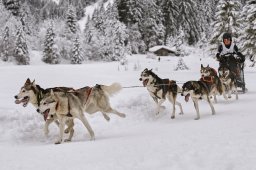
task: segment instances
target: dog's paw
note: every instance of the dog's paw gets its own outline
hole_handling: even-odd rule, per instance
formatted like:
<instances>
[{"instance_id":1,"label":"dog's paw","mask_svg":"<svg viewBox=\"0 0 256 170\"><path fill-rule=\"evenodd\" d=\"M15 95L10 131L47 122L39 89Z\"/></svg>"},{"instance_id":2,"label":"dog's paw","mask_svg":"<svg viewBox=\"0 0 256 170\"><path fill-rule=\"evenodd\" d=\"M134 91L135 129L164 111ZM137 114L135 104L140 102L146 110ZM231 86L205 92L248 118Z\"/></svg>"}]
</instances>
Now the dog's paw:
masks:
<instances>
[{"instance_id":1,"label":"dog's paw","mask_svg":"<svg viewBox=\"0 0 256 170\"><path fill-rule=\"evenodd\" d=\"M90 140L93 141L95 140L95 136L93 131L91 134L90 132Z\"/></svg>"},{"instance_id":2,"label":"dog's paw","mask_svg":"<svg viewBox=\"0 0 256 170\"><path fill-rule=\"evenodd\" d=\"M94 141L95 140L95 136L91 136L93 137L90 137L90 141Z\"/></svg>"},{"instance_id":3,"label":"dog's paw","mask_svg":"<svg viewBox=\"0 0 256 170\"><path fill-rule=\"evenodd\" d=\"M71 139L65 139L64 142L71 142Z\"/></svg>"},{"instance_id":4,"label":"dog's paw","mask_svg":"<svg viewBox=\"0 0 256 170\"><path fill-rule=\"evenodd\" d=\"M175 116L171 116L171 119L175 119Z\"/></svg>"},{"instance_id":5,"label":"dog's paw","mask_svg":"<svg viewBox=\"0 0 256 170\"><path fill-rule=\"evenodd\" d=\"M179 115L184 115L184 112L180 112Z\"/></svg>"},{"instance_id":6,"label":"dog's paw","mask_svg":"<svg viewBox=\"0 0 256 170\"><path fill-rule=\"evenodd\" d=\"M110 121L110 117L108 115L104 114L103 115L105 119L105 120Z\"/></svg>"},{"instance_id":7,"label":"dog's paw","mask_svg":"<svg viewBox=\"0 0 256 170\"><path fill-rule=\"evenodd\" d=\"M122 114L121 112L120 117L125 118L126 116L123 112Z\"/></svg>"},{"instance_id":8,"label":"dog's paw","mask_svg":"<svg viewBox=\"0 0 256 170\"><path fill-rule=\"evenodd\" d=\"M197 117L193 120L199 120L200 118L201 117Z\"/></svg>"},{"instance_id":9,"label":"dog's paw","mask_svg":"<svg viewBox=\"0 0 256 170\"><path fill-rule=\"evenodd\" d=\"M61 144L61 140L58 140L54 143L57 144Z\"/></svg>"},{"instance_id":10,"label":"dog's paw","mask_svg":"<svg viewBox=\"0 0 256 170\"><path fill-rule=\"evenodd\" d=\"M167 108L164 106L160 106L160 110L161 109L165 110Z\"/></svg>"}]
</instances>

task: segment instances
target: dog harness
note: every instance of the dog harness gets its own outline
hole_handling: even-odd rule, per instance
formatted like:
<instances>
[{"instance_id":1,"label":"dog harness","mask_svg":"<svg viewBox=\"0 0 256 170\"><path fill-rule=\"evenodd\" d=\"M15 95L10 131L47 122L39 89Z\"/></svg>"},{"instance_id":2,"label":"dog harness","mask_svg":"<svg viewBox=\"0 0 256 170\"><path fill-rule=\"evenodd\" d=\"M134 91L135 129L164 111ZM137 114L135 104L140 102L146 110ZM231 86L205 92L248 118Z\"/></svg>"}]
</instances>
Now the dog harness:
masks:
<instances>
[{"instance_id":1,"label":"dog harness","mask_svg":"<svg viewBox=\"0 0 256 170\"><path fill-rule=\"evenodd\" d=\"M226 55L224 54L232 53L230 54L234 53L234 47L235 45L232 41L230 46L228 49L222 41L221 45L222 43L222 48L221 55Z\"/></svg>"}]
</instances>

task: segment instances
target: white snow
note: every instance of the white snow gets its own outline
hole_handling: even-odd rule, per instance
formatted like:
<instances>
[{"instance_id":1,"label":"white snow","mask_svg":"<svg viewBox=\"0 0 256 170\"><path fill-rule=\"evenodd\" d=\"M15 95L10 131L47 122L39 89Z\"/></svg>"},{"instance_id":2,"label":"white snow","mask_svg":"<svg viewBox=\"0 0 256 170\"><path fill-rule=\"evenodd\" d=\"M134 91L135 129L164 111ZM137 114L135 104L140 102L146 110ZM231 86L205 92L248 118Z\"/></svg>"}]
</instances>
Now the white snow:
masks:
<instances>
[{"instance_id":1,"label":"white snow","mask_svg":"<svg viewBox=\"0 0 256 170\"><path fill-rule=\"evenodd\" d=\"M65 170L76 169L105 170L209 170L254 170L256 157L256 128L255 124L256 116L255 111L256 89L256 68L245 67L245 71L248 93L239 95L239 100L231 99L226 102L222 96L218 96L218 103L214 104L216 115L212 116L210 108L206 102L200 102L201 120L194 120L196 115L192 101L186 103L183 97L178 96L178 100L182 103L185 115L176 115L176 119L170 120L171 104L166 101L163 105L167 108L162 110L160 117L154 117L156 106L144 87L132 88L124 88L121 92L110 99L113 107L127 114L125 119L110 114L111 119L108 123L99 112L92 116L85 114L95 133L96 141L89 141L89 135L79 120L75 120L75 133L72 142L58 145L53 144L58 135L58 129L55 124L50 125L50 133L47 139L43 134L44 122L42 116L35 112L35 108L30 104L25 108L14 103L14 98L27 78L35 79L36 83L45 88L56 86L67 86L77 88L88 85L103 84L109 85L114 82L119 82L125 87L142 85L139 79L141 71L145 68L152 68L159 77L172 79L180 81L195 80L199 79L200 64L209 65L217 69L218 63L210 58L202 56L202 51L190 48L191 55L183 58L190 70L180 71L173 71L178 61L179 57L165 57L159 62L155 59L150 59L143 55L135 55L128 58L128 71L117 62L107 63L85 63L81 65L46 65L41 62L39 53L33 53L31 66L17 66L10 63L6 64L0 63L0 152L0 170L33 170L58 169ZM139 65L138 69L134 71L134 65Z\"/></svg>"}]
</instances>

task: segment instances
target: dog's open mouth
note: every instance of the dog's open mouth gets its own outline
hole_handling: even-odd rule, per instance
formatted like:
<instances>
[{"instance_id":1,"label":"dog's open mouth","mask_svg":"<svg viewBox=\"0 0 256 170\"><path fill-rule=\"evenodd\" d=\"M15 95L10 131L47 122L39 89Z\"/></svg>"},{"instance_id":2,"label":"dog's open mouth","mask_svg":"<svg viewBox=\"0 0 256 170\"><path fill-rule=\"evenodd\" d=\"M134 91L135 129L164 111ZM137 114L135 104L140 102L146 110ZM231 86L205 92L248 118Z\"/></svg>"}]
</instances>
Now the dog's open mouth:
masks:
<instances>
[{"instance_id":1,"label":"dog's open mouth","mask_svg":"<svg viewBox=\"0 0 256 170\"><path fill-rule=\"evenodd\" d=\"M147 84L149 80L150 79L146 79L144 80L143 81L143 86L145 87Z\"/></svg>"},{"instance_id":2,"label":"dog's open mouth","mask_svg":"<svg viewBox=\"0 0 256 170\"><path fill-rule=\"evenodd\" d=\"M15 100L15 103L18 104L23 103L23 106L26 107L29 101L29 97L27 96L22 99L20 101L19 99Z\"/></svg>"},{"instance_id":3,"label":"dog's open mouth","mask_svg":"<svg viewBox=\"0 0 256 170\"><path fill-rule=\"evenodd\" d=\"M185 101L188 102L189 100L190 94L188 93L185 97Z\"/></svg>"},{"instance_id":4,"label":"dog's open mouth","mask_svg":"<svg viewBox=\"0 0 256 170\"><path fill-rule=\"evenodd\" d=\"M43 113L44 119L46 121L48 117L48 115L50 111L50 109L46 109Z\"/></svg>"}]
</instances>

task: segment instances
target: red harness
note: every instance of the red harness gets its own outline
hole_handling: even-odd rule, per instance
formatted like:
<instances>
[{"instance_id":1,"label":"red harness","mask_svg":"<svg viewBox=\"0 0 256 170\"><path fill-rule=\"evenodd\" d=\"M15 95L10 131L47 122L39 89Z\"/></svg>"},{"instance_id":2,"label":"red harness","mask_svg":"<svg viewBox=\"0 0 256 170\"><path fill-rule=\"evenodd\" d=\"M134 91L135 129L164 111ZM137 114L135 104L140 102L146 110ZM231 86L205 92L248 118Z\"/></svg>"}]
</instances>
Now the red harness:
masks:
<instances>
[{"instance_id":1,"label":"red harness","mask_svg":"<svg viewBox=\"0 0 256 170\"><path fill-rule=\"evenodd\" d=\"M201 77L200 80L201 81L202 81L208 84L213 84L214 82L214 76L203 76L205 77Z\"/></svg>"},{"instance_id":2,"label":"red harness","mask_svg":"<svg viewBox=\"0 0 256 170\"><path fill-rule=\"evenodd\" d=\"M89 97L91 94L93 88L91 86L90 89L89 87L87 91L86 91L88 95L87 96L85 104L86 104L89 98Z\"/></svg>"}]
</instances>

